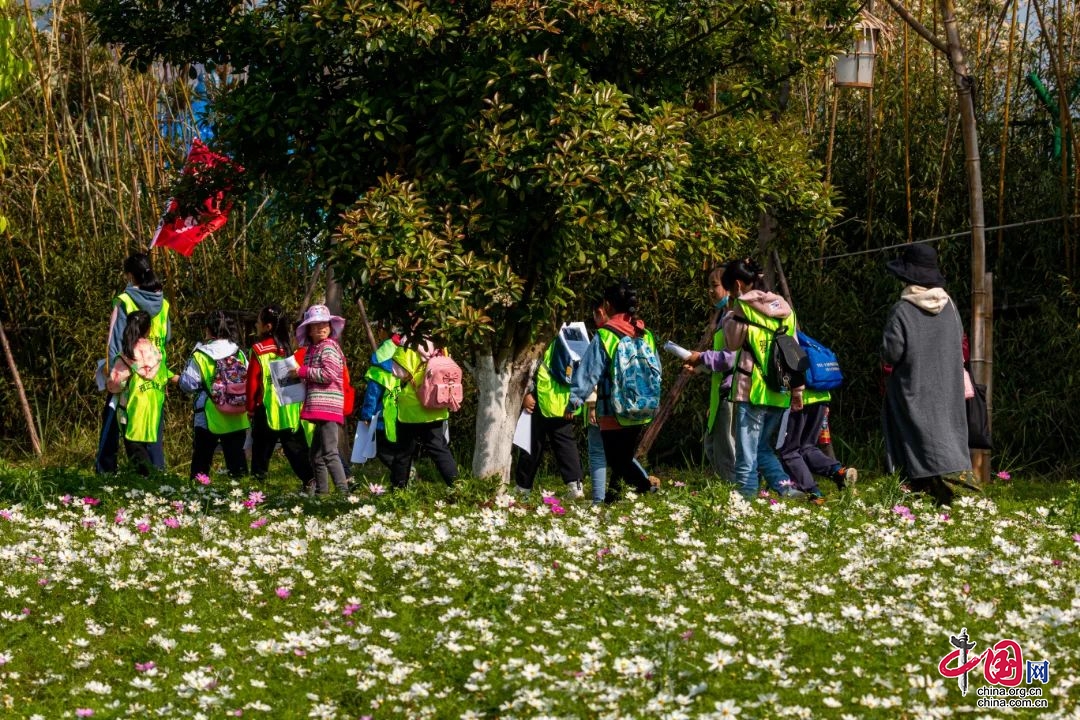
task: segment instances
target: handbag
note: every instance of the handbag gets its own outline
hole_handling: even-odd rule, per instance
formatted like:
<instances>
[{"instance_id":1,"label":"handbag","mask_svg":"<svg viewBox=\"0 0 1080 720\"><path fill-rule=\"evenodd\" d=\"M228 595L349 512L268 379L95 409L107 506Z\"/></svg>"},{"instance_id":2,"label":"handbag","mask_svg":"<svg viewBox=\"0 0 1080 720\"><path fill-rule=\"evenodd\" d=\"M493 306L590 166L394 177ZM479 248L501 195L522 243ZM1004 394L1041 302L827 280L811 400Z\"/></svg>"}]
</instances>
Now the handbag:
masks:
<instances>
[{"instance_id":1,"label":"handbag","mask_svg":"<svg viewBox=\"0 0 1080 720\"><path fill-rule=\"evenodd\" d=\"M986 386L981 384L973 384L974 390L973 396L966 401L968 428L968 448L973 449L983 449L988 450L992 449L991 435L986 396Z\"/></svg>"}]
</instances>

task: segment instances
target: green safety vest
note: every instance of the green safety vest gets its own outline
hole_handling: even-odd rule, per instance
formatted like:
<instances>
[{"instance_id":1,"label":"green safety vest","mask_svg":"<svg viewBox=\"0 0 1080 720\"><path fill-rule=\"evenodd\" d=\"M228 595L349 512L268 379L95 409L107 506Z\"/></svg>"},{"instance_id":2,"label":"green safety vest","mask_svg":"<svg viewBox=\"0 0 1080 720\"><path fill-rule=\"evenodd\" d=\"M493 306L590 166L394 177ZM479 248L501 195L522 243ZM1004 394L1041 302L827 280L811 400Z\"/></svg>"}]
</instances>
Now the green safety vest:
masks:
<instances>
[{"instance_id":1,"label":"green safety vest","mask_svg":"<svg viewBox=\"0 0 1080 720\"><path fill-rule=\"evenodd\" d=\"M258 359L263 379L263 404L265 408L268 427L274 430L288 430L295 431L299 428L301 403L291 403L287 405L280 405L278 395L271 379L270 366L271 361L283 359L275 353L267 353L259 355L251 354Z\"/></svg>"},{"instance_id":2,"label":"green safety vest","mask_svg":"<svg viewBox=\"0 0 1080 720\"><path fill-rule=\"evenodd\" d=\"M250 427L250 422L246 413L238 413L232 415L221 413L209 398L209 388L213 381L215 373L215 360L202 351L197 351L192 355L199 368L204 385L203 391L208 395L204 407L209 432L219 435L245 430ZM242 351L237 352L246 362L246 357Z\"/></svg>"},{"instance_id":3,"label":"green safety vest","mask_svg":"<svg viewBox=\"0 0 1080 720\"><path fill-rule=\"evenodd\" d=\"M161 364L164 368L167 364L166 343L168 332L168 317L170 305L163 297L161 309L158 314L152 317L151 325L148 337L154 344L161 355ZM116 297L114 302L123 306L125 314L129 314L140 309L133 299L125 291Z\"/></svg>"},{"instance_id":4,"label":"green safety vest","mask_svg":"<svg viewBox=\"0 0 1080 720\"><path fill-rule=\"evenodd\" d=\"M412 349L404 347L396 347L393 360L411 375L412 380L402 384L397 399L397 421L412 424L427 423L445 420L449 417L449 411L445 409L430 409L423 406L420 401L418 394L418 390L423 381L426 365L419 353Z\"/></svg>"},{"instance_id":5,"label":"green safety vest","mask_svg":"<svg viewBox=\"0 0 1080 720\"><path fill-rule=\"evenodd\" d=\"M772 346L773 332L751 325L746 325L747 333L744 346L738 350L736 358L736 368L740 367L742 353L749 350L754 354L754 361L750 379L749 402L754 405L784 408L790 407L791 393L777 392L769 389L765 383L763 370ZM764 315L746 303L739 301L735 301L746 319L770 328L777 328L783 323L789 336L795 337L797 320L793 308L790 315L782 320ZM737 382L732 382L732 397L736 391Z\"/></svg>"},{"instance_id":6,"label":"green safety vest","mask_svg":"<svg viewBox=\"0 0 1080 720\"><path fill-rule=\"evenodd\" d=\"M569 404L571 393L571 386L562 384L555 379L550 369L554 353L556 338L547 348L535 375L535 397L542 415L549 418L562 418ZM584 406L580 406L577 412L581 412Z\"/></svg>"},{"instance_id":7,"label":"green safety vest","mask_svg":"<svg viewBox=\"0 0 1080 720\"><path fill-rule=\"evenodd\" d=\"M609 374L612 380L614 379L615 351L621 338L619 334L605 328L599 328L597 333L608 356L610 364L609 369ZM637 420L625 420L616 416L616 418L621 426L628 427L641 425L645 425L651 422L652 418L645 418ZM644 337L647 343L655 353L656 351L656 344L653 334L646 328Z\"/></svg>"},{"instance_id":8,"label":"green safety vest","mask_svg":"<svg viewBox=\"0 0 1080 720\"><path fill-rule=\"evenodd\" d=\"M375 382L384 388L381 414L387 439L391 442L396 442L397 437L396 428L399 413L398 400L401 389L401 381L396 376L380 367L372 365L367 371L364 378L371 382Z\"/></svg>"},{"instance_id":9,"label":"green safety vest","mask_svg":"<svg viewBox=\"0 0 1080 720\"><path fill-rule=\"evenodd\" d=\"M710 382L710 392L709 411L707 423L707 432L711 432L714 426L721 400L721 389L724 379L731 373L711 373ZM722 351L726 350L722 325L718 325L713 337L713 351Z\"/></svg>"},{"instance_id":10,"label":"green safety vest","mask_svg":"<svg viewBox=\"0 0 1080 720\"><path fill-rule=\"evenodd\" d=\"M132 442L151 443L158 441L169 373L162 362L154 379L147 380L133 370L125 388L122 392L117 412L119 422L123 430L124 438ZM113 362L119 361L120 355Z\"/></svg>"}]
</instances>

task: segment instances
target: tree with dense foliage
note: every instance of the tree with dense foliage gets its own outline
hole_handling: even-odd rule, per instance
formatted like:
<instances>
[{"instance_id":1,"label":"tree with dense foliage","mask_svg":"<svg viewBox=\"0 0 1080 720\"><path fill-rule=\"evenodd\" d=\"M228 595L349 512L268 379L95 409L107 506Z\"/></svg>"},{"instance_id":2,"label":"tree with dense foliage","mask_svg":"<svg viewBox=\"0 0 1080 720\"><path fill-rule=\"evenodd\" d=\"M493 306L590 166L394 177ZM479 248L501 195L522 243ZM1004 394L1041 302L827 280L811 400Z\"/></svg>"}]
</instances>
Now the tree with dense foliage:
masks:
<instances>
[{"instance_id":1,"label":"tree with dense foliage","mask_svg":"<svg viewBox=\"0 0 1080 720\"><path fill-rule=\"evenodd\" d=\"M337 274L381 312L406 304L445 331L452 347L460 347L479 387L474 474L508 474L512 427L538 341L578 298L618 275L656 283L691 282L700 270L744 240L762 212L769 208L790 234L816 238L834 214L826 190L798 135L772 117L790 79L821 63L847 39L839 27L853 16L856 3L832 0L805 3L653 0L459 0L352 3L342 0L262 2L200 0L163 4L152 0L93 0L90 11L103 41L116 44L135 65L203 63L225 77L212 101L216 141L314 225L337 231L330 254Z\"/></svg>"}]
</instances>

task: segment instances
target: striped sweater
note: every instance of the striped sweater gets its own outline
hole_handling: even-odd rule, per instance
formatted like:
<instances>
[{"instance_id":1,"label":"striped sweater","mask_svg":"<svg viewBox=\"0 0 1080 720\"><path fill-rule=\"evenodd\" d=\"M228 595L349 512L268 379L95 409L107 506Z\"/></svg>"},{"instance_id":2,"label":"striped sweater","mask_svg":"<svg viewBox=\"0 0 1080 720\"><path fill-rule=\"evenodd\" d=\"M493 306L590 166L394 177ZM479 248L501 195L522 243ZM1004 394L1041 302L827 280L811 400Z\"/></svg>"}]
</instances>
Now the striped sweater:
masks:
<instances>
[{"instance_id":1,"label":"striped sweater","mask_svg":"<svg viewBox=\"0 0 1080 720\"><path fill-rule=\"evenodd\" d=\"M316 345L308 347L304 359L304 363L298 370L298 376L305 381L306 396L301 413L301 419L315 421L344 422L344 381L346 362L344 355L338 343L333 338L327 338Z\"/></svg>"}]
</instances>

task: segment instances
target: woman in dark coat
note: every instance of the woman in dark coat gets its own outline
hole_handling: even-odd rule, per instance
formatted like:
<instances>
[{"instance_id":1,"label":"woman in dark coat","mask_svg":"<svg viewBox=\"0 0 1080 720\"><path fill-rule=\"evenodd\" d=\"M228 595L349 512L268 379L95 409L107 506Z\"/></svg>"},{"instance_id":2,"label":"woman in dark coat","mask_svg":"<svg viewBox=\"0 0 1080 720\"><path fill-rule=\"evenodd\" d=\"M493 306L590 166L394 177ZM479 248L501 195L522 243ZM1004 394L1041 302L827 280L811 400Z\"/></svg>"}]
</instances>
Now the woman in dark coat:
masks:
<instances>
[{"instance_id":1,"label":"woman in dark coat","mask_svg":"<svg viewBox=\"0 0 1080 720\"><path fill-rule=\"evenodd\" d=\"M887 269L905 284L900 300L892 307L885 325L881 350L883 362L892 368L887 378L883 416L887 469L891 472L897 471L913 490L930 493L939 504L949 504L953 494L941 477L970 471L971 463L967 445L967 424L964 388L962 346L963 329L958 311L944 288L945 279L938 267L936 250L926 245L912 244L906 248L900 258L887 263Z\"/></svg>"}]
</instances>

